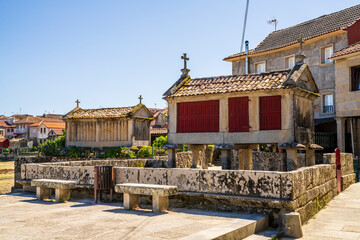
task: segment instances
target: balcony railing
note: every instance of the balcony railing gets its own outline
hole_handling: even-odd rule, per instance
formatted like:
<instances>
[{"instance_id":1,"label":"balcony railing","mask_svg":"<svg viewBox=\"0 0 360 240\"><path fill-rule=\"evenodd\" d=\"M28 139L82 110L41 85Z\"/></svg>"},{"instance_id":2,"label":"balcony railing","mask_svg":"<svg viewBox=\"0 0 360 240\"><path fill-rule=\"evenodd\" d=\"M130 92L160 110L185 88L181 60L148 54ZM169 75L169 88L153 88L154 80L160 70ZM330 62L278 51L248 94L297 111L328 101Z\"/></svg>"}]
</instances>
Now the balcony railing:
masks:
<instances>
[{"instance_id":1,"label":"balcony railing","mask_svg":"<svg viewBox=\"0 0 360 240\"><path fill-rule=\"evenodd\" d=\"M20 134L27 133L27 130L25 129L15 129L14 132L16 134Z\"/></svg>"},{"instance_id":2,"label":"balcony railing","mask_svg":"<svg viewBox=\"0 0 360 240\"><path fill-rule=\"evenodd\" d=\"M324 106L323 112L326 113L333 113L333 105L328 105L330 106Z\"/></svg>"}]
</instances>

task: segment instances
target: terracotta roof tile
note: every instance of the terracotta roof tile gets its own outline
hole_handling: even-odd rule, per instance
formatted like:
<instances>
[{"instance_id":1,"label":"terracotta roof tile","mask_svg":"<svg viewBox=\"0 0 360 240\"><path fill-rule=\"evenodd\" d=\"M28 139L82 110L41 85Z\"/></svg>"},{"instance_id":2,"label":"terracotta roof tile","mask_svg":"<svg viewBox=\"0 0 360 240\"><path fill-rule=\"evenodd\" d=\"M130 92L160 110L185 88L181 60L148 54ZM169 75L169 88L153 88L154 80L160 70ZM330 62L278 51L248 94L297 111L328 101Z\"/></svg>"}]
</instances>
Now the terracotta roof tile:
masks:
<instances>
[{"instance_id":1,"label":"terracotta roof tile","mask_svg":"<svg viewBox=\"0 0 360 240\"><path fill-rule=\"evenodd\" d=\"M54 130L55 129L65 129L65 122L43 122L43 123L46 127Z\"/></svg>"},{"instance_id":2,"label":"terracotta roof tile","mask_svg":"<svg viewBox=\"0 0 360 240\"><path fill-rule=\"evenodd\" d=\"M0 121L0 127L17 127L15 125L11 125L9 124L5 121Z\"/></svg>"},{"instance_id":3,"label":"terracotta roof tile","mask_svg":"<svg viewBox=\"0 0 360 240\"><path fill-rule=\"evenodd\" d=\"M249 55L281 48L298 43L299 34L303 34L303 40L307 40L313 38L343 29L347 28L355 22L360 19L360 4L352 7L333 13L316 18L299 24L288 28L275 31L269 34L256 48L249 51ZM245 55L245 52L241 52L224 58L224 60L228 60Z\"/></svg>"},{"instance_id":4,"label":"terracotta roof tile","mask_svg":"<svg viewBox=\"0 0 360 240\"><path fill-rule=\"evenodd\" d=\"M346 55L358 52L360 52L360 42L359 42L357 43L356 43L350 46L336 52L331 56L331 58L335 58Z\"/></svg>"}]
</instances>

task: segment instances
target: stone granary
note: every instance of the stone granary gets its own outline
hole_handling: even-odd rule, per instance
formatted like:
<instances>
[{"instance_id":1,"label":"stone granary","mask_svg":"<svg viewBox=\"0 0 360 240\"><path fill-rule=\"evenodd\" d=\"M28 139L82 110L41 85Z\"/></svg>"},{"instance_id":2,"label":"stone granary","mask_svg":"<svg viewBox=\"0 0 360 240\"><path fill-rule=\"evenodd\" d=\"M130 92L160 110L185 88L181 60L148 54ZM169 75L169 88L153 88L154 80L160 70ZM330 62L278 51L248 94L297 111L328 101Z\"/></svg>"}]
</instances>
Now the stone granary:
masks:
<instances>
[{"instance_id":1,"label":"stone granary","mask_svg":"<svg viewBox=\"0 0 360 240\"><path fill-rule=\"evenodd\" d=\"M315 149L322 148L314 143L314 112L313 108L314 100L319 97L317 87L307 64L302 62L303 54L297 54L297 64L290 70L277 71L258 74L236 75L191 79L188 74L189 70L184 68L182 77L169 89L164 93L164 98L168 103L169 120L168 141L168 166L175 167L175 148L180 144L189 144L193 152L193 167L199 167L199 152L209 144L215 144L215 148L221 149L222 169L229 169L231 165L238 169L252 169L252 150L258 148L258 144L278 144L279 148L287 149L287 170L297 169L297 149L306 150L306 166L315 165ZM230 149L239 148L239 163L231 164L229 155ZM203 168L207 168L207 164L203 163Z\"/></svg>"},{"instance_id":2,"label":"stone granary","mask_svg":"<svg viewBox=\"0 0 360 240\"><path fill-rule=\"evenodd\" d=\"M64 116L64 120L66 123L66 146L75 146L89 148L117 147L122 146L137 146L150 145L150 123L153 119L153 116L146 106L140 102L138 105L129 107L108 108L92 109L83 109L79 107L79 101L76 101L78 106Z\"/></svg>"}]
</instances>

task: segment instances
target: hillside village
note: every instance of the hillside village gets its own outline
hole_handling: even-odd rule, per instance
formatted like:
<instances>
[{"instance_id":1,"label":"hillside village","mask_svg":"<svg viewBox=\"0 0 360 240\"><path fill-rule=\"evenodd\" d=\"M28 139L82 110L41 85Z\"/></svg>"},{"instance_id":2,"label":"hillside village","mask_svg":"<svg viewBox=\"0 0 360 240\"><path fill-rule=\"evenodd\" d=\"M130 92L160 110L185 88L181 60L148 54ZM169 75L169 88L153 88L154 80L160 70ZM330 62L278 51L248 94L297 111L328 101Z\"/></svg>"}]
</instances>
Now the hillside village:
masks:
<instances>
[{"instance_id":1,"label":"hillside village","mask_svg":"<svg viewBox=\"0 0 360 240\"><path fill-rule=\"evenodd\" d=\"M158 236L171 235L171 239L267 239L278 237L317 239L316 231L324 222L317 223L314 216L328 205L333 213L359 211L358 203L348 199L349 194L358 194L360 143L360 4L329 14L283 29L273 31L252 50L245 41L245 51L223 57L232 70L230 75L193 78L190 74L191 59L186 53L178 59L184 63L179 76L166 86L162 98L167 102L167 109L152 108L143 104L141 94L134 105L85 109L77 99L73 108L62 114L0 116L0 158L13 154L15 170L13 191L35 194L38 202L52 200L54 191L55 200L67 213L74 199L94 198L94 207L100 201L108 208L107 202L123 202L119 210L102 210L108 220L119 214L134 215L124 210L133 210L143 217L142 206L150 204L153 219L179 213L179 221L167 220L172 227L166 228L166 223L139 230L150 239L166 239ZM235 220L193 230L187 220L195 218L181 216L188 213L186 209L194 209L216 213L195 213L205 218L221 214L230 212L243 221L233 224ZM350 240L360 238L358 220L350 219L348 224L343 223L349 217L339 214L339 220L333 225L352 228ZM71 237L92 237L70 228ZM352 208L344 210L339 199L344 196L344 201ZM321 239L331 239L325 229ZM97 210L92 209L88 214L93 217ZM14 217L18 221L23 217L19 214ZM38 208L47 206L30 203ZM310 229L312 222L319 225ZM9 236L0 232L0 238Z\"/></svg>"}]
</instances>

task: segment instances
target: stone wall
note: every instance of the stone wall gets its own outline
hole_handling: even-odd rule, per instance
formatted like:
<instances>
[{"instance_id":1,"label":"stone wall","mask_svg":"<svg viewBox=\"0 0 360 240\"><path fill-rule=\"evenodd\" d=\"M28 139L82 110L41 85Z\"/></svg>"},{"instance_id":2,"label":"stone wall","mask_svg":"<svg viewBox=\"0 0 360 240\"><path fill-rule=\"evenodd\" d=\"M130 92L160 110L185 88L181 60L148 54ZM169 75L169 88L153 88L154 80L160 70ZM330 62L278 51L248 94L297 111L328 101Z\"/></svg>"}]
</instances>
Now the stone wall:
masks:
<instances>
[{"instance_id":1,"label":"stone wall","mask_svg":"<svg viewBox=\"0 0 360 240\"><path fill-rule=\"evenodd\" d=\"M353 157L351 153L342 153L340 154L341 172L341 182L342 186L341 187L342 191L344 190L352 184L355 183L355 178L356 176L354 172L353 161ZM324 163L334 165L336 169L336 157L335 153L330 153L332 154L324 154Z\"/></svg>"},{"instance_id":2,"label":"stone wall","mask_svg":"<svg viewBox=\"0 0 360 240\"><path fill-rule=\"evenodd\" d=\"M91 186L94 182L93 166L100 164L109 164L114 166L114 184L125 183L140 183L170 185L177 185L181 194L171 197L170 201L173 207L189 207L222 210L255 212L269 214L274 227L278 222L278 216L281 211L294 211L299 212L303 223L307 221L330 201L337 193L335 154L324 154L325 164L311 166L288 172L272 171L240 170L214 170L196 169L162 168L162 160L133 159L123 160L98 160L57 163L25 164L21 165L21 178L28 179L48 178L52 179L75 180L78 184ZM352 159L351 154L341 154L341 162L343 171L342 184L344 189L354 181L354 176L352 168ZM161 168L147 168L150 164Z\"/></svg>"},{"instance_id":3,"label":"stone wall","mask_svg":"<svg viewBox=\"0 0 360 240\"><path fill-rule=\"evenodd\" d=\"M15 188L21 188L22 186L15 181L25 178L21 174L21 165L31 163L40 163L45 165L62 166L72 167L75 166L85 166L108 165L124 167L151 167L156 168L167 167L167 160L159 159L151 159L147 158L135 159L94 159L72 158L50 157L38 157L40 156L32 157L27 157L21 156L15 158L14 165L14 172L15 178L14 176L15 185L14 183Z\"/></svg>"}]
</instances>

